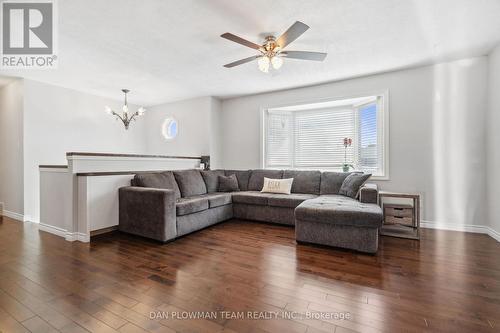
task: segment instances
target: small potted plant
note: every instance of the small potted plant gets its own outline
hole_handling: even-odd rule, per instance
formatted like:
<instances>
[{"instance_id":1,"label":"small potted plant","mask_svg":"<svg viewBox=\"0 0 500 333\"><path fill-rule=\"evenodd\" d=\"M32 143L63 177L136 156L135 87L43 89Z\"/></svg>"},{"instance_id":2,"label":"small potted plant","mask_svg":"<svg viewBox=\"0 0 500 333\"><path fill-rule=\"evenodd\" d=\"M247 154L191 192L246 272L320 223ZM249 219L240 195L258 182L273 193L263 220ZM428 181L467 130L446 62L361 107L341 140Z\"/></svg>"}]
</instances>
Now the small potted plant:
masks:
<instances>
[{"instance_id":1,"label":"small potted plant","mask_svg":"<svg viewBox=\"0 0 500 333\"><path fill-rule=\"evenodd\" d=\"M343 139L344 151L344 162L342 166L343 172L349 172L350 168L353 168L354 170L354 166L352 164L348 164L347 161L347 148L351 146L352 144L352 139L350 138L345 138Z\"/></svg>"}]
</instances>

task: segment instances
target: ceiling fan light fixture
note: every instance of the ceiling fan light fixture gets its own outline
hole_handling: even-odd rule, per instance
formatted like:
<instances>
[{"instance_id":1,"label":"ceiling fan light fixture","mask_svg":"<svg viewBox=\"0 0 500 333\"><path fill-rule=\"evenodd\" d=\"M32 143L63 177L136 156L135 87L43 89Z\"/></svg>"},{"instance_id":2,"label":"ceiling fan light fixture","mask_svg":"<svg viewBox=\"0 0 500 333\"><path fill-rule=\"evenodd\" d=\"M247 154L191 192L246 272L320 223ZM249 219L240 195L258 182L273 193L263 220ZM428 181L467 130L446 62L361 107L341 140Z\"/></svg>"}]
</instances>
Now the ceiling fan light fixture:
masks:
<instances>
[{"instance_id":1,"label":"ceiling fan light fixture","mask_svg":"<svg viewBox=\"0 0 500 333\"><path fill-rule=\"evenodd\" d=\"M271 59L271 63L274 69L276 70L280 69L283 64L283 60L282 58L278 56L275 56Z\"/></svg>"},{"instance_id":2,"label":"ceiling fan light fixture","mask_svg":"<svg viewBox=\"0 0 500 333\"><path fill-rule=\"evenodd\" d=\"M265 73L269 73L270 61L269 57L265 56L263 56L259 58L258 63L259 70Z\"/></svg>"},{"instance_id":3,"label":"ceiling fan light fixture","mask_svg":"<svg viewBox=\"0 0 500 333\"><path fill-rule=\"evenodd\" d=\"M298 38L308 30L309 26L299 21L295 21L279 38L272 36L267 36L261 45L257 44L230 33L225 33L220 36L228 40L258 51L260 54L234 61L223 66L227 68L231 68L245 64L252 61L257 60L259 70L267 74L270 69L277 70L282 67L284 60L281 56L292 59L315 61L323 61L327 55L327 53L306 51L292 51L284 50L287 46Z\"/></svg>"}]
</instances>

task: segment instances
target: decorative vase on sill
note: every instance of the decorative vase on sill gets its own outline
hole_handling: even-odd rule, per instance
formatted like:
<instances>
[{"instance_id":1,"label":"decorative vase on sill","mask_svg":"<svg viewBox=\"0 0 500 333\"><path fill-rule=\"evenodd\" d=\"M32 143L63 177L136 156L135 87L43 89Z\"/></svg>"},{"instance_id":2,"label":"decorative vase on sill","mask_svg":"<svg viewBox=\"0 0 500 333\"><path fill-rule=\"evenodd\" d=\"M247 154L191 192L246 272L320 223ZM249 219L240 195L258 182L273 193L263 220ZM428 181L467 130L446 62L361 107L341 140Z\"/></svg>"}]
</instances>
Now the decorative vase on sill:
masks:
<instances>
[{"instance_id":1,"label":"decorative vase on sill","mask_svg":"<svg viewBox=\"0 0 500 333\"><path fill-rule=\"evenodd\" d=\"M352 144L352 139L350 138L345 138L343 139L344 151L344 162L342 166L343 173L344 172L349 172L350 168L354 168L353 165L347 163L347 147L350 147Z\"/></svg>"}]
</instances>

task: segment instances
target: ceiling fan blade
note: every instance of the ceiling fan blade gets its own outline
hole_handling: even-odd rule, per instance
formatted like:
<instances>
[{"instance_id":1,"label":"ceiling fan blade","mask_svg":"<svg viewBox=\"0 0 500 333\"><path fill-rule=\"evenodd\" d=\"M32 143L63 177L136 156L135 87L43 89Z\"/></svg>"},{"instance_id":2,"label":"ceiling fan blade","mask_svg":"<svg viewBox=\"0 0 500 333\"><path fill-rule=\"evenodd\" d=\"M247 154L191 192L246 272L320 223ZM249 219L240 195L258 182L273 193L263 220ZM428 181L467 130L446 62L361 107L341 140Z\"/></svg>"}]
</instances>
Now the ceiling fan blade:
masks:
<instances>
[{"instance_id":1,"label":"ceiling fan blade","mask_svg":"<svg viewBox=\"0 0 500 333\"><path fill-rule=\"evenodd\" d=\"M258 55L256 56L254 56L242 59L228 64L224 65L224 67L229 68L230 68L246 63L254 60L262 56Z\"/></svg>"},{"instance_id":2,"label":"ceiling fan blade","mask_svg":"<svg viewBox=\"0 0 500 333\"><path fill-rule=\"evenodd\" d=\"M237 43L251 48L254 49L259 50L263 47L262 46L242 38L230 33L225 33L221 35L221 37Z\"/></svg>"},{"instance_id":3,"label":"ceiling fan blade","mask_svg":"<svg viewBox=\"0 0 500 333\"><path fill-rule=\"evenodd\" d=\"M296 21L293 25L289 27L287 31L286 31L278 38L276 42L281 48L282 49L302 35L303 33L309 29L309 26L299 21Z\"/></svg>"},{"instance_id":4,"label":"ceiling fan blade","mask_svg":"<svg viewBox=\"0 0 500 333\"><path fill-rule=\"evenodd\" d=\"M302 51L282 51L284 52L280 52L280 55L285 57L288 58L305 60L322 61L326 58L327 54L327 53L316 52Z\"/></svg>"}]
</instances>

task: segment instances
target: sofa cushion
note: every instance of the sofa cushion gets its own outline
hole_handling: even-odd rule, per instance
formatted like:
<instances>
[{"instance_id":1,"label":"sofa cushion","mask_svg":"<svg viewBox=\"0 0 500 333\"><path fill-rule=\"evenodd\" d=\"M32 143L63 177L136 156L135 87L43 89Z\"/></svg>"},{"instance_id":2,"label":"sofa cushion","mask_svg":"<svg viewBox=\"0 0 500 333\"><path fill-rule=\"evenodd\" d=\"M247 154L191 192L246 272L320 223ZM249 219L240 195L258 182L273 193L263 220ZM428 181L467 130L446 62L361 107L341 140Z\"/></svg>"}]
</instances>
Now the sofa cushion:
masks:
<instances>
[{"instance_id":1,"label":"sofa cushion","mask_svg":"<svg viewBox=\"0 0 500 333\"><path fill-rule=\"evenodd\" d=\"M319 194L320 193L321 173L320 171L311 171L289 170L285 170L283 174L283 178L294 178L291 193Z\"/></svg>"},{"instance_id":2,"label":"sofa cushion","mask_svg":"<svg viewBox=\"0 0 500 333\"><path fill-rule=\"evenodd\" d=\"M311 200L307 200L300 204L295 210L295 218L298 220L322 223L329 223L337 225L348 225L353 226L378 228L382 225L383 215L381 207L375 204L365 204L351 198L339 195L324 195Z\"/></svg>"},{"instance_id":3,"label":"sofa cushion","mask_svg":"<svg viewBox=\"0 0 500 333\"><path fill-rule=\"evenodd\" d=\"M284 194L271 194L268 198L268 206L295 208L304 201L309 199L313 199L318 196L311 194L293 193L288 195Z\"/></svg>"},{"instance_id":4,"label":"sofa cushion","mask_svg":"<svg viewBox=\"0 0 500 333\"><path fill-rule=\"evenodd\" d=\"M232 193L232 202L235 203L240 203L258 205L267 205L268 203L268 198L270 194L266 193L262 193L259 191L245 191L241 192L238 192Z\"/></svg>"},{"instance_id":5,"label":"sofa cushion","mask_svg":"<svg viewBox=\"0 0 500 333\"><path fill-rule=\"evenodd\" d=\"M134 186L153 188L162 189L170 189L174 190L176 198L180 198L181 194L177 183L172 172L170 170L165 172L149 173L140 173L135 175L133 181Z\"/></svg>"},{"instance_id":6,"label":"sofa cushion","mask_svg":"<svg viewBox=\"0 0 500 333\"><path fill-rule=\"evenodd\" d=\"M219 183L218 177L220 176L224 176L225 175L224 170L204 170L199 172L201 173L201 174L206 186L207 192L210 193L216 192L218 191Z\"/></svg>"},{"instance_id":7,"label":"sofa cushion","mask_svg":"<svg viewBox=\"0 0 500 333\"><path fill-rule=\"evenodd\" d=\"M353 198L357 198L359 193L360 189L363 185L371 176L371 174L352 173L344 181L339 191L339 194Z\"/></svg>"},{"instance_id":8,"label":"sofa cushion","mask_svg":"<svg viewBox=\"0 0 500 333\"><path fill-rule=\"evenodd\" d=\"M208 199L209 203L209 208L213 208L229 204L233 203L232 202L232 197L231 193L224 193L216 192L214 193L209 193L205 195L203 195L203 197Z\"/></svg>"},{"instance_id":9,"label":"sofa cushion","mask_svg":"<svg viewBox=\"0 0 500 333\"><path fill-rule=\"evenodd\" d=\"M256 170L252 170L251 173L248 184L248 190L251 191L261 191L263 187L264 181L264 177L274 179L281 179L283 174L283 170L268 170L258 169Z\"/></svg>"},{"instance_id":10,"label":"sofa cushion","mask_svg":"<svg viewBox=\"0 0 500 333\"><path fill-rule=\"evenodd\" d=\"M237 203L254 205L271 206L275 207L294 208L304 201L309 199L313 199L317 197L316 195L306 194L287 194L265 193L260 192L256 191L246 191L240 192L232 193L232 202Z\"/></svg>"},{"instance_id":11,"label":"sofa cushion","mask_svg":"<svg viewBox=\"0 0 500 333\"><path fill-rule=\"evenodd\" d=\"M247 191L248 189L248 183L251 171L249 170L225 170L225 176L235 175L238 181L238 184L239 190L243 191Z\"/></svg>"},{"instance_id":12,"label":"sofa cushion","mask_svg":"<svg viewBox=\"0 0 500 333\"><path fill-rule=\"evenodd\" d=\"M334 194L338 194L343 182L347 177L350 173L338 172L322 172L321 176L320 191L320 195Z\"/></svg>"},{"instance_id":13,"label":"sofa cushion","mask_svg":"<svg viewBox=\"0 0 500 333\"><path fill-rule=\"evenodd\" d=\"M207 192L207 189L204 181L201 175L199 170L183 170L179 171L175 171L173 172L181 193L182 197L189 197L208 193Z\"/></svg>"},{"instance_id":14,"label":"sofa cushion","mask_svg":"<svg viewBox=\"0 0 500 333\"><path fill-rule=\"evenodd\" d=\"M177 200L176 205L176 212L177 216L181 216L198 212L205 210L209 208L209 199L203 196L199 196L197 197L185 198L181 198Z\"/></svg>"},{"instance_id":15,"label":"sofa cushion","mask_svg":"<svg viewBox=\"0 0 500 333\"><path fill-rule=\"evenodd\" d=\"M219 176L218 178L219 184L218 191L221 192L231 192L240 191L239 187L238 182L236 175L232 174L233 175L225 176Z\"/></svg>"}]
</instances>

